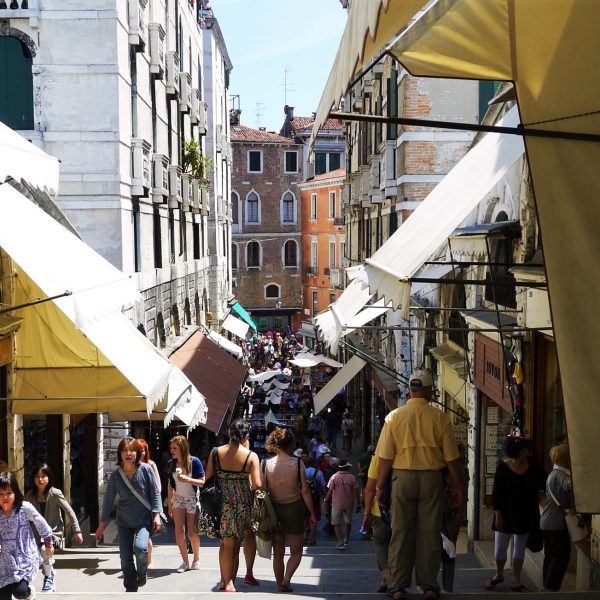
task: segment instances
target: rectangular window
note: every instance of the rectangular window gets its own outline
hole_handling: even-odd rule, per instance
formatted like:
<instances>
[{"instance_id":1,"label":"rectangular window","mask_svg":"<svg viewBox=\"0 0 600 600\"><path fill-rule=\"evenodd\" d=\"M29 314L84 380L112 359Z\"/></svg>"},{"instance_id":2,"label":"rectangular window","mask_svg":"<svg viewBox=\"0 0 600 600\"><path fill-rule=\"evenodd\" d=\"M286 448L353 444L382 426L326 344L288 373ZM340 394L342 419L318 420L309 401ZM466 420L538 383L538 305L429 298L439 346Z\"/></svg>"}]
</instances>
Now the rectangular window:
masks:
<instances>
[{"instance_id":1,"label":"rectangular window","mask_svg":"<svg viewBox=\"0 0 600 600\"><path fill-rule=\"evenodd\" d=\"M335 293L330 293L329 296L329 303L332 304L336 301L336 297Z\"/></svg>"},{"instance_id":2,"label":"rectangular window","mask_svg":"<svg viewBox=\"0 0 600 600\"><path fill-rule=\"evenodd\" d=\"M328 217L333 220L336 216L336 195L335 191L330 191L329 194L329 204Z\"/></svg>"},{"instance_id":3,"label":"rectangular window","mask_svg":"<svg viewBox=\"0 0 600 600\"><path fill-rule=\"evenodd\" d=\"M298 156L297 151L285 151L285 173L298 173Z\"/></svg>"},{"instance_id":4,"label":"rectangular window","mask_svg":"<svg viewBox=\"0 0 600 600\"><path fill-rule=\"evenodd\" d=\"M258 173L262 172L262 151L257 151L249 150L248 153L248 172L253 172Z\"/></svg>"},{"instance_id":5,"label":"rectangular window","mask_svg":"<svg viewBox=\"0 0 600 600\"><path fill-rule=\"evenodd\" d=\"M314 158L314 174L319 175L327 172L327 153L321 152L316 152Z\"/></svg>"},{"instance_id":6,"label":"rectangular window","mask_svg":"<svg viewBox=\"0 0 600 600\"><path fill-rule=\"evenodd\" d=\"M317 195L318 194L315 193L311 194L311 210L310 217L313 221L317 219Z\"/></svg>"},{"instance_id":7,"label":"rectangular window","mask_svg":"<svg viewBox=\"0 0 600 600\"><path fill-rule=\"evenodd\" d=\"M345 241L340 241L340 267L345 269L346 265L345 253L346 251L346 245Z\"/></svg>"},{"instance_id":8,"label":"rectangular window","mask_svg":"<svg viewBox=\"0 0 600 600\"><path fill-rule=\"evenodd\" d=\"M335 241L330 241L329 244L329 268L331 269L335 269L336 267L336 245Z\"/></svg>"},{"instance_id":9,"label":"rectangular window","mask_svg":"<svg viewBox=\"0 0 600 600\"><path fill-rule=\"evenodd\" d=\"M318 312L318 295L317 291L312 291L312 316L316 316Z\"/></svg>"},{"instance_id":10,"label":"rectangular window","mask_svg":"<svg viewBox=\"0 0 600 600\"><path fill-rule=\"evenodd\" d=\"M329 156L329 160L328 171L333 171L339 169L341 165L341 154L339 153L330 153Z\"/></svg>"},{"instance_id":11,"label":"rectangular window","mask_svg":"<svg viewBox=\"0 0 600 600\"><path fill-rule=\"evenodd\" d=\"M314 239L311 243L311 267L316 270L318 263L318 242Z\"/></svg>"}]
</instances>

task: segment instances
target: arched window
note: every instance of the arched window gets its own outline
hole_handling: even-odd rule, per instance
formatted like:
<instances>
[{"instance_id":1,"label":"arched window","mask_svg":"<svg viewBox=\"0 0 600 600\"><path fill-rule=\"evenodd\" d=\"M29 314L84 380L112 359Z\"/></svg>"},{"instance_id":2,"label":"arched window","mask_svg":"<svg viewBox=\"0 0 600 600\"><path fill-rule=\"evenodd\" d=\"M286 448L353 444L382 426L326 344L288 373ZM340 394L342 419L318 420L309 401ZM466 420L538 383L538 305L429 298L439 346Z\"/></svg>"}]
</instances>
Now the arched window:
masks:
<instances>
[{"instance_id":1,"label":"arched window","mask_svg":"<svg viewBox=\"0 0 600 600\"><path fill-rule=\"evenodd\" d=\"M280 296L280 286L276 284L270 284L265 287L265 298L270 299L278 299Z\"/></svg>"},{"instance_id":2,"label":"arched window","mask_svg":"<svg viewBox=\"0 0 600 600\"><path fill-rule=\"evenodd\" d=\"M258 242L254 241L250 241L247 245L246 254L246 261L247 267L260 267L260 246Z\"/></svg>"},{"instance_id":3,"label":"arched window","mask_svg":"<svg viewBox=\"0 0 600 600\"><path fill-rule=\"evenodd\" d=\"M298 267L298 248L297 243L293 240L287 240L284 246L284 266L289 267Z\"/></svg>"},{"instance_id":4,"label":"arched window","mask_svg":"<svg viewBox=\"0 0 600 600\"><path fill-rule=\"evenodd\" d=\"M0 36L0 92L0 120L10 128L18 130L30 130L34 129L33 108L32 54L32 52L18 37L8 36Z\"/></svg>"},{"instance_id":5,"label":"arched window","mask_svg":"<svg viewBox=\"0 0 600 600\"><path fill-rule=\"evenodd\" d=\"M295 223L295 198L293 194L289 190L283 194L282 199L282 208L281 206L282 222L285 223Z\"/></svg>"},{"instance_id":6,"label":"arched window","mask_svg":"<svg viewBox=\"0 0 600 600\"><path fill-rule=\"evenodd\" d=\"M231 249L231 259L232 269L238 269L238 248L237 244L233 243L232 242Z\"/></svg>"},{"instance_id":7,"label":"arched window","mask_svg":"<svg viewBox=\"0 0 600 600\"><path fill-rule=\"evenodd\" d=\"M260 223L260 209L259 202L260 202L258 194L254 191L250 191L246 197L246 223Z\"/></svg>"},{"instance_id":8,"label":"arched window","mask_svg":"<svg viewBox=\"0 0 600 600\"><path fill-rule=\"evenodd\" d=\"M240 223L239 216L239 196L234 190L231 194L232 219L233 225L237 225Z\"/></svg>"}]
</instances>

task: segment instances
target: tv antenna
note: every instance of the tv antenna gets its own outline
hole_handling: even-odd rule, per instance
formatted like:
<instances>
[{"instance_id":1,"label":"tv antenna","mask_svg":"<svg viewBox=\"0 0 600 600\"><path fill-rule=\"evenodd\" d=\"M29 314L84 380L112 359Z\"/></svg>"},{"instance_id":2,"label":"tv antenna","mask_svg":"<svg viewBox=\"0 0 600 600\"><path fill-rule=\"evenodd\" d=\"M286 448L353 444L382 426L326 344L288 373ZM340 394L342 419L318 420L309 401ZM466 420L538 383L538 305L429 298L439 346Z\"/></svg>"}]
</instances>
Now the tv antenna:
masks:
<instances>
[{"instance_id":1,"label":"tv antenna","mask_svg":"<svg viewBox=\"0 0 600 600\"><path fill-rule=\"evenodd\" d=\"M284 70L284 81L283 85L284 89L284 104L287 105L288 103L288 92L296 91L296 88L291 86L290 79L291 79L290 74L294 71L290 66L286 66Z\"/></svg>"},{"instance_id":2,"label":"tv antenna","mask_svg":"<svg viewBox=\"0 0 600 600\"><path fill-rule=\"evenodd\" d=\"M264 115L264 111L265 103L261 102L256 102L255 114L256 118L256 127L259 128L261 124L261 119Z\"/></svg>"}]
</instances>

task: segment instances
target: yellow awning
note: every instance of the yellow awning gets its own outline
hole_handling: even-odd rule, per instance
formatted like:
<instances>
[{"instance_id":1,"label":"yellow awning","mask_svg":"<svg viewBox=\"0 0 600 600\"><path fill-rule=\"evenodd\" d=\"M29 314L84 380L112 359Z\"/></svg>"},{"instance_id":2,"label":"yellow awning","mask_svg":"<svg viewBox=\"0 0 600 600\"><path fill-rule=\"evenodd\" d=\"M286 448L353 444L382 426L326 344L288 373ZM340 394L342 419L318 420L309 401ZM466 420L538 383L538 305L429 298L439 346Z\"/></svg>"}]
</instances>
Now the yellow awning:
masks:
<instances>
[{"instance_id":1,"label":"yellow awning","mask_svg":"<svg viewBox=\"0 0 600 600\"><path fill-rule=\"evenodd\" d=\"M600 49L600 1L592 0L439 0L389 48L412 75L513 81L523 125L541 129L600 134L600 70L596 67ZM600 418L600 401L596 400L595 373L600 354L600 324L597 319L581 317L589 314L589 299L600 295L600 278L588 276L595 271L595 262L600 253L600 179L597 174L600 157L600 144L596 142L525 137L526 152L529 162L543 242L555 336L560 367L569 437L575 497L578 511L600 512L600 486L595 459L600 451L600 438L595 430ZM343 39L319 109L317 125L349 82L360 63L339 54L348 42ZM382 40L384 31L402 30L409 18L398 9L402 5L414 8L410 2L389 0L386 12L379 15L374 40ZM355 0L353 9L369 4L371 0ZM580 288L585 281L585 294L573 293Z\"/></svg>"},{"instance_id":2,"label":"yellow awning","mask_svg":"<svg viewBox=\"0 0 600 600\"><path fill-rule=\"evenodd\" d=\"M191 384L133 325L121 312L121 308L130 305L139 295L132 281L8 184L0 184L0 247L13 259L14 275L11 280L16 306L67 292L71 295L15 310L10 315L23 320L15 335L14 386L11 392L11 411L15 414L53 414L143 410L149 412L169 395L170 405L178 399L171 395L189 396Z\"/></svg>"}]
</instances>

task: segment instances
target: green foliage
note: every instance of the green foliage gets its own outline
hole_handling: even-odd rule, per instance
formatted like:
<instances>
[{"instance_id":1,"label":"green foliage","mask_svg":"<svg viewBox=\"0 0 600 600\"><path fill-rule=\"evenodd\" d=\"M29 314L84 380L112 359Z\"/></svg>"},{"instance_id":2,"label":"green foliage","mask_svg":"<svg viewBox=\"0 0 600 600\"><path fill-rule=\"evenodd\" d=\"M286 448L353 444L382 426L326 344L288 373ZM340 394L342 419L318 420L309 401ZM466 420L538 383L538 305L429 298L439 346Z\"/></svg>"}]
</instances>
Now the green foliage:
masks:
<instances>
[{"instance_id":1,"label":"green foliage","mask_svg":"<svg viewBox=\"0 0 600 600\"><path fill-rule=\"evenodd\" d=\"M214 169L214 164L211 158L202 154L200 144L194 140L187 140L184 144L184 148L182 170L188 173L202 182L208 182L211 174Z\"/></svg>"}]
</instances>

